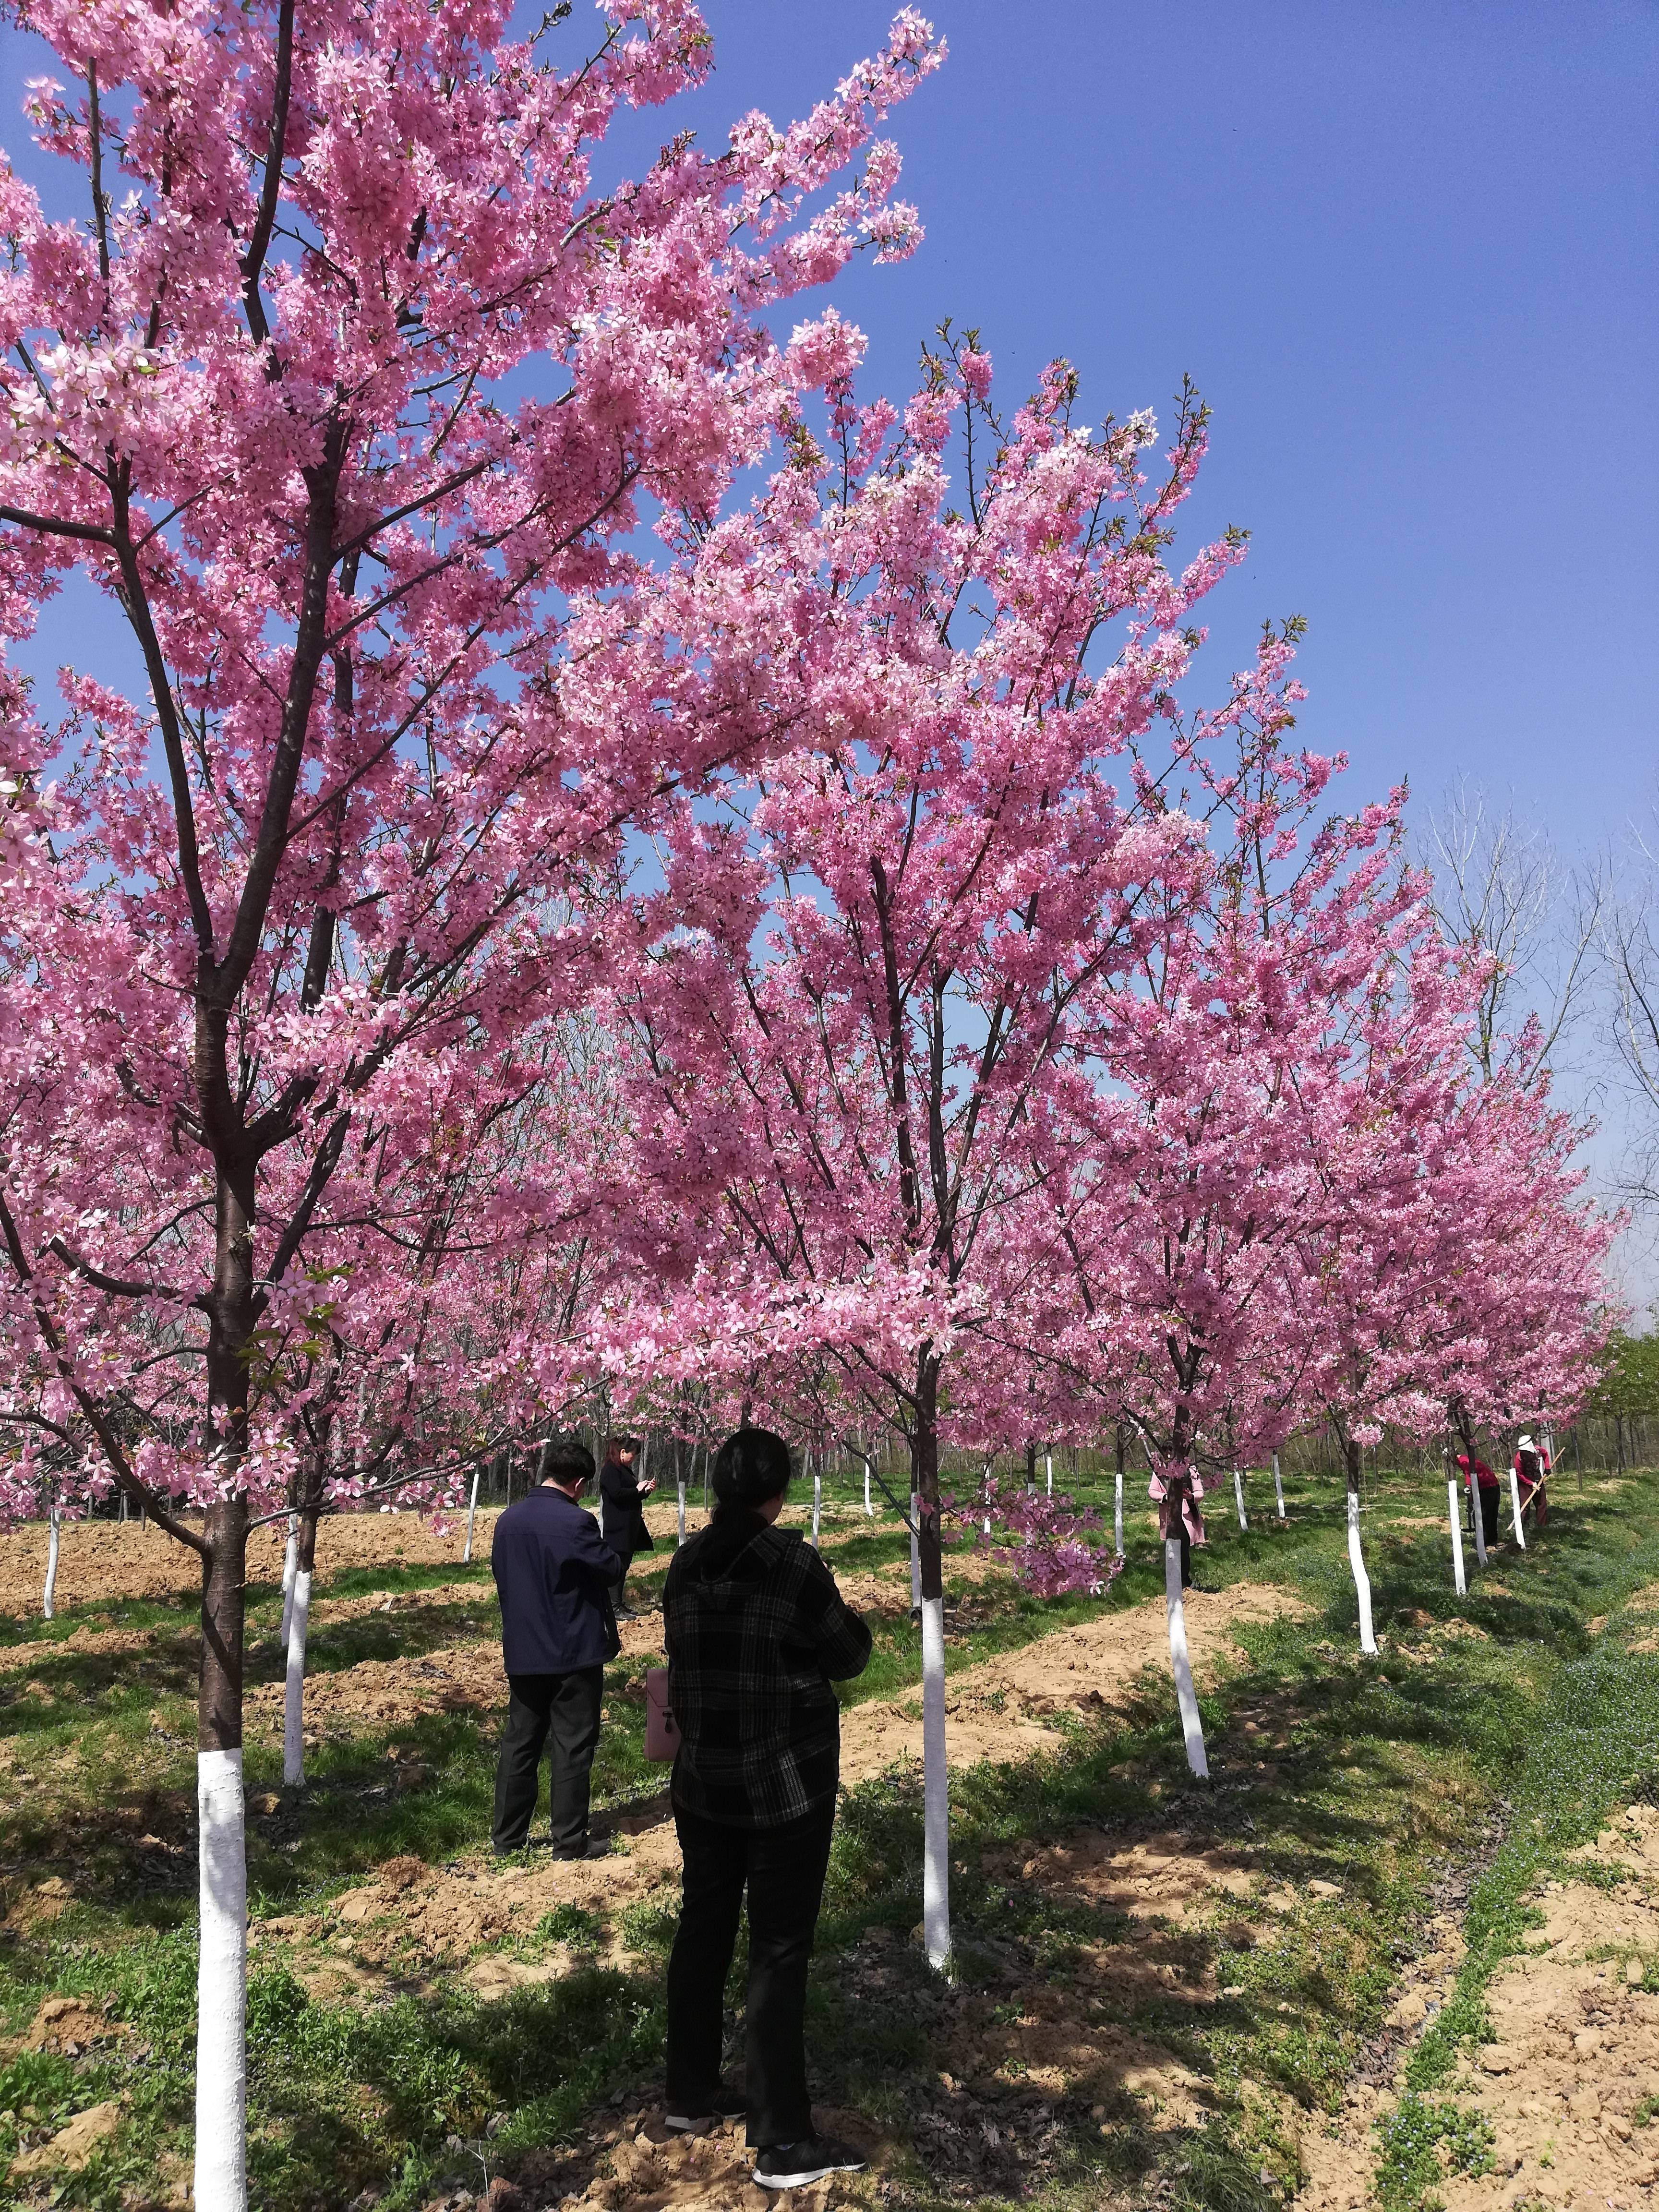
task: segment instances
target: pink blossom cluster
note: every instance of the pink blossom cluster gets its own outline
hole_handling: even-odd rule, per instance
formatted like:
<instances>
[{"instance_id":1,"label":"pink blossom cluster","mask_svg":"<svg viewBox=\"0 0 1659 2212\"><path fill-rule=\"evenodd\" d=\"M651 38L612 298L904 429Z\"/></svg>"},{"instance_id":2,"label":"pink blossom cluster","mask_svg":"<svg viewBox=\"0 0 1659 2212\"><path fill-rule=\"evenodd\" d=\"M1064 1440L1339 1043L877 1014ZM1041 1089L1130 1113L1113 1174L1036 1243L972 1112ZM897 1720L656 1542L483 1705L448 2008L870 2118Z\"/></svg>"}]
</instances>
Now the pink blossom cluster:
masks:
<instances>
[{"instance_id":1,"label":"pink blossom cluster","mask_svg":"<svg viewBox=\"0 0 1659 2212\"><path fill-rule=\"evenodd\" d=\"M0 182L0 640L20 641L72 569L101 595L146 672L131 691L65 670L53 705L0 672L0 1515L128 1492L205 1508L210 1549L292 1501L456 1500L477 1456L607 1406L696 1431L749 1409L817 1436L902 1438L937 1566L939 1453L1124 1435L1195 1532L1200 1481L1322 1419L1352 1438L1571 1410L1596 1370L1607 1237L1569 1165L1576 1134L1536 1081L1470 1085L1461 1046L1483 971L1444 942L1400 844L1403 794L1329 814L1334 762L1295 743L1294 629L1272 631L1212 708L1185 708L1206 600L1243 557L1243 533L1172 551L1209 435L1198 400L1085 422L1066 363L1006 408L979 333L941 330L908 398L860 393L863 334L830 307L775 340L768 317L862 250L889 258L919 235L882 123L943 52L913 11L799 123L746 116L718 154L678 137L635 179L597 188L612 122L703 81L712 47L688 0L603 14L589 53L558 57L559 25L513 41L502 7L42 0L30 14L64 69L28 94L36 135L84 171L89 221L55 222L11 170ZM1110 1577L1091 1524L1009 1486L994 1506L1036 1588L1092 1588Z\"/></svg>"}]
</instances>

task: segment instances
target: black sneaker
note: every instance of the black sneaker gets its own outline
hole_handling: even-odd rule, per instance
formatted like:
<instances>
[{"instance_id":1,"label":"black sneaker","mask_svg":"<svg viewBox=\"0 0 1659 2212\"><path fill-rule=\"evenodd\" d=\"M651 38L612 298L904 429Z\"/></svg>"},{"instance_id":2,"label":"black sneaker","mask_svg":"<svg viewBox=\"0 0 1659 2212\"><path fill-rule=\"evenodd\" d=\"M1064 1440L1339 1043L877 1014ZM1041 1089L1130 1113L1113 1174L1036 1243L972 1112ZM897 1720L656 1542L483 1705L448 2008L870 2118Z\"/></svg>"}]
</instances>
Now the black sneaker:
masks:
<instances>
[{"instance_id":1,"label":"black sneaker","mask_svg":"<svg viewBox=\"0 0 1659 2212\"><path fill-rule=\"evenodd\" d=\"M689 2133L715 2121L744 2118L747 2108L745 2093L722 2084L709 2096L666 2105L662 2124L672 2133Z\"/></svg>"},{"instance_id":2,"label":"black sneaker","mask_svg":"<svg viewBox=\"0 0 1659 2212\"><path fill-rule=\"evenodd\" d=\"M763 2188L785 2190L807 2186L832 2173L861 2172L868 2162L854 2148L834 2139L816 2135L794 2142L766 2147L757 2151L753 2171L754 2180Z\"/></svg>"},{"instance_id":3,"label":"black sneaker","mask_svg":"<svg viewBox=\"0 0 1659 2212\"><path fill-rule=\"evenodd\" d=\"M610 1837L591 1838L580 1848L562 1850L556 1849L550 1852L555 1863L573 1863L599 1858L611 1855L611 1845Z\"/></svg>"}]
</instances>

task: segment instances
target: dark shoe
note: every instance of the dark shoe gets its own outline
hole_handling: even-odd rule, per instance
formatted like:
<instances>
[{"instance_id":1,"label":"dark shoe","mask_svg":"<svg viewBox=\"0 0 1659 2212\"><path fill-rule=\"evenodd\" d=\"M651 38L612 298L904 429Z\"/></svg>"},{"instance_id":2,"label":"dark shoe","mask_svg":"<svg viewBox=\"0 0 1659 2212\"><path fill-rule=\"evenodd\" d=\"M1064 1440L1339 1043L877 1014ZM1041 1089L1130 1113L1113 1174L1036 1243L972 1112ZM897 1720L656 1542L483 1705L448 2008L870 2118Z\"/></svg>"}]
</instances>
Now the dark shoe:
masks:
<instances>
[{"instance_id":1,"label":"dark shoe","mask_svg":"<svg viewBox=\"0 0 1659 2212\"><path fill-rule=\"evenodd\" d=\"M864 2171L868 2162L861 2154L842 2142L816 2135L795 2142L766 2147L757 2151L753 2172L755 2181L763 2187L784 2190L806 2186L835 2172L855 2172Z\"/></svg>"},{"instance_id":2,"label":"dark shoe","mask_svg":"<svg viewBox=\"0 0 1659 2212\"><path fill-rule=\"evenodd\" d=\"M747 2109L745 2093L722 2084L709 2096L665 2104L663 2125L672 2133L689 2133L715 2121L744 2118Z\"/></svg>"},{"instance_id":3,"label":"dark shoe","mask_svg":"<svg viewBox=\"0 0 1659 2212\"><path fill-rule=\"evenodd\" d=\"M556 1863L572 1863L599 1858L610 1855L611 1844L609 1838L594 1838L589 1839L580 1848L567 1850L553 1850L551 1855Z\"/></svg>"}]
</instances>

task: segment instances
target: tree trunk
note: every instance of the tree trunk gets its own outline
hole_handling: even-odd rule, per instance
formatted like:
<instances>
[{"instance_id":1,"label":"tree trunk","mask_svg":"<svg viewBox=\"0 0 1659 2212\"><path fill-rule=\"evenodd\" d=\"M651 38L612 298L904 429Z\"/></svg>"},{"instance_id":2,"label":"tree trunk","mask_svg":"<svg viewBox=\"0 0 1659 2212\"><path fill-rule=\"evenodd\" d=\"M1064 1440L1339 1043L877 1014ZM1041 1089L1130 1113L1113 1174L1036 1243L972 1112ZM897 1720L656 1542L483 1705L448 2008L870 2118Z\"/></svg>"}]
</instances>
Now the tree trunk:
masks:
<instances>
[{"instance_id":1,"label":"tree trunk","mask_svg":"<svg viewBox=\"0 0 1659 2212\"><path fill-rule=\"evenodd\" d=\"M1026 1447L1026 1486L1028 1492L1034 1492L1036 1488L1036 1449L1034 1441L1029 1441Z\"/></svg>"},{"instance_id":2,"label":"tree trunk","mask_svg":"<svg viewBox=\"0 0 1659 2212\"><path fill-rule=\"evenodd\" d=\"M1512 1456L1510 1472L1510 1484L1513 1526L1517 1547L1523 1552L1527 1548L1522 1520L1518 1474Z\"/></svg>"},{"instance_id":3,"label":"tree trunk","mask_svg":"<svg viewBox=\"0 0 1659 2212\"><path fill-rule=\"evenodd\" d=\"M1282 1523L1286 1518L1279 1454L1275 1452L1271 1458L1275 1490L1277 1517Z\"/></svg>"},{"instance_id":4,"label":"tree trunk","mask_svg":"<svg viewBox=\"0 0 1659 2212\"><path fill-rule=\"evenodd\" d=\"M1455 1593L1461 1597L1468 1595L1457 1480L1450 1463L1450 1454L1445 1455L1447 1467L1449 1510L1452 1542Z\"/></svg>"},{"instance_id":5,"label":"tree trunk","mask_svg":"<svg viewBox=\"0 0 1659 2212\"><path fill-rule=\"evenodd\" d=\"M1375 1656L1377 1649L1373 1631L1370 1584L1364 1559L1359 1527L1359 1474L1361 1446L1351 1440L1345 1440L1347 1486L1347 1540L1349 1557L1358 1601L1360 1649L1364 1655Z\"/></svg>"},{"instance_id":6,"label":"tree trunk","mask_svg":"<svg viewBox=\"0 0 1659 2212\"><path fill-rule=\"evenodd\" d=\"M1249 1526L1244 1501L1242 1470L1236 1468L1234 1474L1235 1492L1238 1522L1241 1533L1248 1533Z\"/></svg>"},{"instance_id":7,"label":"tree trunk","mask_svg":"<svg viewBox=\"0 0 1659 2212\"><path fill-rule=\"evenodd\" d=\"M246 2212L246 1888L242 1749L243 1647L247 1509L245 1496L235 1494L212 1501L208 1509L202 1607L203 1645L198 1707L198 1848L199 1934L194 2204L199 2212Z\"/></svg>"},{"instance_id":8,"label":"tree trunk","mask_svg":"<svg viewBox=\"0 0 1659 2212\"><path fill-rule=\"evenodd\" d=\"M297 1557L298 1515L291 1510L288 1516L287 1534L283 1576L283 1607L279 1641L280 1649L285 1655L289 1635Z\"/></svg>"},{"instance_id":9,"label":"tree trunk","mask_svg":"<svg viewBox=\"0 0 1659 2212\"><path fill-rule=\"evenodd\" d=\"M822 1450L813 1455L813 1486L811 1515L811 1545L815 1551L819 1550L822 1512Z\"/></svg>"},{"instance_id":10,"label":"tree trunk","mask_svg":"<svg viewBox=\"0 0 1659 2212\"><path fill-rule=\"evenodd\" d=\"M914 1487L919 1504L918 1559L922 1638L924 1816L923 1928L927 1955L934 1970L943 1970L950 1956L948 1774L945 1734L942 1565L938 1459L937 1410L939 1363L929 1347L924 1347L920 1360L913 1448Z\"/></svg>"},{"instance_id":11,"label":"tree trunk","mask_svg":"<svg viewBox=\"0 0 1659 2212\"><path fill-rule=\"evenodd\" d=\"M294 1596L286 1652L283 1746L283 1780L286 1786L301 1786L304 1781L304 1693L309 1614L318 1518L318 1502L313 1496L301 1513Z\"/></svg>"},{"instance_id":12,"label":"tree trunk","mask_svg":"<svg viewBox=\"0 0 1659 2212\"><path fill-rule=\"evenodd\" d=\"M60 1548L60 1508L55 1498L49 1506L49 1532L47 1561L43 1593L43 1618L49 1621L54 1618L55 1592Z\"/></svg>"},{"instance_id":13,"label":"tree trunk","mask_svg":"<svg viewBox=\"0 0 1659 2212\"><path fill-rule=\"evenodd\" d=\"M1189 1768L1197 1778L1208 1779L1207 1759L1192 1674L1185 1627L1182 1573L1182 1545L1178 1537L1165 1540L1166 1613L1173 1674Z\"/></svg>"},{"instance_id":14,"label":"tree trunk","mask_svg":"<svg viewBox=\"0 0 1659 2212\"><path fill-rule=\"evenodd\" d=\"M251 1165L234 1180L222 1171L217 1193L214 1287L210 1306L207 1365L210 1468L221 1491L208 1504L205 1519L198 1718L198 1856L199 1932L194 2203L197 2212L246 2212L246 1887L242 1749L247 1500L237 1485L247 1445L248 1346L253 1319L252 1240L253 1188ZM210 1049L214 1039L198 1035L198 1055Z\"/></svg>"},{"instance_id":15,"label":"tree trunk","mask_svg":"<svg viewBox=\"0 0 1659 2212\"><path fill-rule=\"evenodd\" d=\"M462 1563L470 1563L471 1559L474 1529L482 1468L482 1461L475 1468L471 1492Z\"/></svg>"}]
</instances>

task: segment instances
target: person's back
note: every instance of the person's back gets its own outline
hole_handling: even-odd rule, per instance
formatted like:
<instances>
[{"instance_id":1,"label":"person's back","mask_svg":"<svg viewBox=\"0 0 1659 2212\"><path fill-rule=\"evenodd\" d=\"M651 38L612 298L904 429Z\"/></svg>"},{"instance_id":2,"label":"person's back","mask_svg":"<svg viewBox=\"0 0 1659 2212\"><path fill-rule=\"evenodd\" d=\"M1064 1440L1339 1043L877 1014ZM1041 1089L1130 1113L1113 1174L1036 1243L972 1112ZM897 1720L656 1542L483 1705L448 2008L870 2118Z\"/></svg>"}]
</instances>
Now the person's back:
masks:
<instances>
[{"instance_id":1,"label":"person's back","mask_svg":"<svg viewBox=\"0 0 1659 2212\"><path fill-rule=\"evenodd\" d=\"M507 1508L496 1519L490 1561L501 1604L504 1662L508 1675L557 1674L600 1664L619 1650L609 1592L616 1563L588 1510L562 1490L544 1483Z\"/></svg>"},{"instance_id":2,"label":"person's back","mask_svg":"<svg viewBox=\"0 0 1659 2212\"><path fill-rule=\"evenodd\" d=\"M589 1855L589 1784L602 1713L602 1668L620 1649L610 1594L618 1563L579 1496L592 1473L592 1456L576 1437L550 1439L542 1456L539 1484L498 1516L492 1541L491 1566L501 1604L504 1667L510 1687L508 1717L497 1765L493 1844L502 1855L525 1849L535 1807L542 1748L552 1738L549 1836L556 1856L576 1859Z\"/></svg>"},{"instance_id":3,"label":"person's back","mask_svg":"<svg viewBox=\"0 0 1659 2212\"><path fill-rule=\"evenodd\" d=\"M838 1782L839 1722L834 1681L861 1673L872 1648L868 1629L842 1598L830 1568L793 1533L775 1527L792 1471L787 1445L770 1431L745 1428L726 1440L714 1462L714 1522L675 1554L663 1597L671 1703L680 1733L671 1792L682 1855L683 1910L668 1967L665 2125L678 2132L742 2111L759 2184L787 2190L863 2166L859 2152L816 2132L806 2080L804 2027L807 1973L830 1853ZM746 1890L749 1928L744 2093L720 2082L723 1995Z\"/></svg>"},{"instance_id":4,"label":"person's back","mask_svg":"<svg viewBox=\"0 0 1659 2212\"><path fill-rule=\"evenodd\" d=\"M782 1530L752 1512L732 1506L676 1553L663 1593L670 1699L682 1737L672 1783L674 1803L717 1822L758 1827L794 1819L835 1799L838 1766L839 1707L832 1683L861 1673L872 1649L869 1630L843 1602L831 1571L797 1531Z\"/></svg>"}]
</instances>

